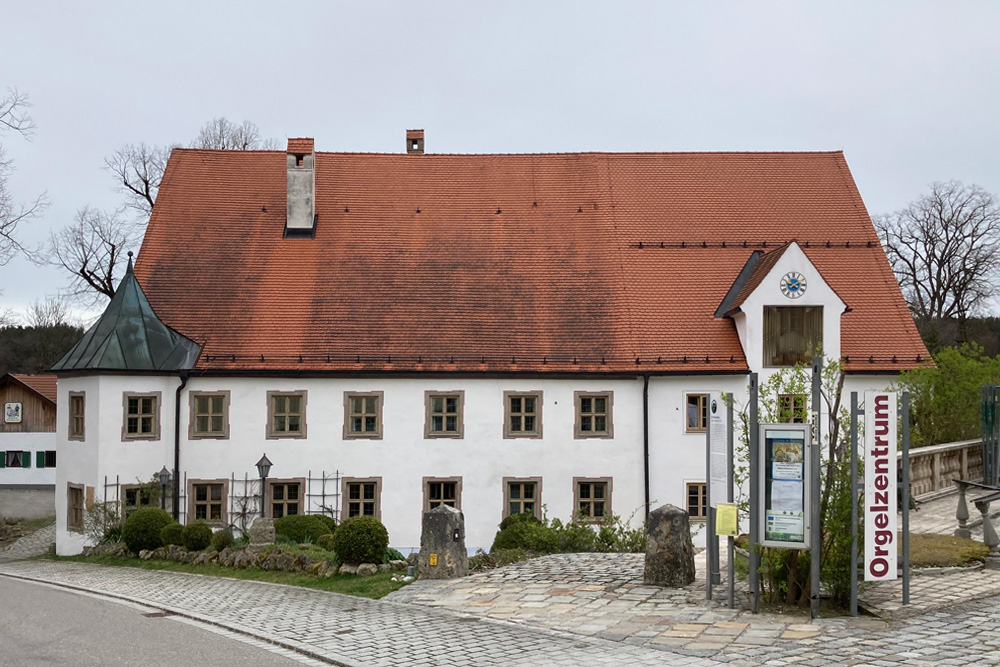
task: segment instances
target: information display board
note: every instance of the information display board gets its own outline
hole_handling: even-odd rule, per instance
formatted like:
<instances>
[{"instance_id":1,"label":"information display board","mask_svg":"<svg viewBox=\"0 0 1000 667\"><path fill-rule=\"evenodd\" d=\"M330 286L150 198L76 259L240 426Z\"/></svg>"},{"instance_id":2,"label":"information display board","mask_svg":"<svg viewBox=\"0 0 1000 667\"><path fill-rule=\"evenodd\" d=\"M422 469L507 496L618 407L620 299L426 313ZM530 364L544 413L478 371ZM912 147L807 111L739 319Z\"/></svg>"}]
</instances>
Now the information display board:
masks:
<instances>
[{"instance_id":1,"label":"information display board","mask_svg":"<svg viewBox=\"0 0 1000 667\"><path fill-rule=\"evenodd\" d=\"M728 446L728 423L726 406L720 392L714 391L708 395L709 447L710 473L710 503L712 507L732 500L729 488L728 476L730 465Z\"/></svg>"},{"instance_id":2,"label":"information display board","mask_svg":"<svg viewBox=\"0 0 1000 667\"><path fill-rule=\"evenodd\" d=\"M880 392L866 391L865 396L865 427L864 438L865 450L864 541L865 581L895 580L897 576L897 548L895 542L897 531L897 440L896 433L897 417L896 394L892 392Z\"/></svg>"},{"instance_id":3,"label":"information display board","mask_svg":"<svg viewBox=\"0 0 1000 667\"><path fill-rule=\"evenodd\" d=\"M809 548L809 528L808 511L811 495L808 473L810 460L809 442L810 428L809 424L760 424L760 499L758 510L762 515L759 523L762 533L759 540L764 546L803 549Z\"/></svg>"}]
</instances>

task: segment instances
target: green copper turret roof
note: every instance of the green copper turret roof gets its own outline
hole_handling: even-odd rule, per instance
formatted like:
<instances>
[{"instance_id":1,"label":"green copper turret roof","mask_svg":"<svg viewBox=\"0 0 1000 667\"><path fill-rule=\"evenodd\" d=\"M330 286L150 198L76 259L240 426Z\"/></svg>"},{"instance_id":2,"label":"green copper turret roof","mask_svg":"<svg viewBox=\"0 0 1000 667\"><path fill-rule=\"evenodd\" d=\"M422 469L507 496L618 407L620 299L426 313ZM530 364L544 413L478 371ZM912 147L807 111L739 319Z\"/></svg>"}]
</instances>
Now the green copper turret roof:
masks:
<instances>
[{"instance_id":1,"label":"green copper turret roof","mask_svg":"<svg viewBox=\"0 0 1000 667\"><path fill-rule=\"evenodd\" d=\"M92 326L69 352L52 367L51 371L176 371L193 367L200 353L200 346L167 326L156 315L134 275L130 251L127 270L112 299L99 320Z\"/></svg>"}]
</instances>

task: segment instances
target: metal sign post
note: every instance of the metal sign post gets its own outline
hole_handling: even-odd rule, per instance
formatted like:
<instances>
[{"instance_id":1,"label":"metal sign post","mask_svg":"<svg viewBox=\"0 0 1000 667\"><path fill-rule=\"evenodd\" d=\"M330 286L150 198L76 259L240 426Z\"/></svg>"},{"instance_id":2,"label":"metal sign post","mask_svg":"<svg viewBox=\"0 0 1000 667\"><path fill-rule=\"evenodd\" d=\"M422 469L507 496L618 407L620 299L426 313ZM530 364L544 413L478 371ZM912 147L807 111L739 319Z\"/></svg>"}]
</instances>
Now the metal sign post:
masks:
<instances>
[{"instance_id":1,"label":"metal sign post","mask_svg":"<svg viewBox=\"0 0 1000 667\"><path fill-rule=\"evenodd\" d=\"M902 581L902 601L904 605L908 605L910 596L909 540L909 509L910 501L909 464L909 392L903 392L901 408L902 444L902 563L903 570Z\"/></svg>"},{"instance_id":2,"label":"metal sign post","mask_svg":"<svg viewBox=\"0 0 1000 667\"><path fill-rule=\"evenodd\" d=\"M858 579L858 491L858 454L857 450L858 438L858 394L855 390L850 396L850 479L851 499L851 527L852 537L850 571L850 613L852 617L858 617L858 596L859 592Z\"/></svg>"},{"instance_id":3,"label":"metal sign post","mask_svg":"<svg viewBox=\"0 0 1000 667\"><path fill-rule=\"evenodd\" d=\"M758 377L757 373L751 373L750 378L749 431L748 435L749 441L750 507L750 532L748 538L749 560L749 585L751 600L751 609L754 614L759 613L760 595L759 580L760 555L758 550L757 537L759 533L759 514L757 506L759 495L759 458L758 451L759 447L758 384Z\"/></svg>"},{"instance_id":4,"label":"metal sign post","mask_svg":"<svg viewBox=\"0 0 1000 667\"><path fill-rule=\"evenodd\" d=\"M712 391L708 395L706 427L707 451L707 490L708 496L706 550L707 561L706 588L706 599L712 599L712 586L721 583L721 552L719 536L719 522L718 505L732 502L732 443L731 394L728 394L728 409L721 393Z\"/></svg>"},{"instance_id":5,"label":"metal sign post","mask_svg":"<svg viewBox=\"0 0 1000 667\"><path fill-rule=\"evenodd\" d=\"M812 436L809 448L812 454L809 476L814 493L810 495L810 529L811 533L810 546L810 606L811 618L819 618L821 548L822 536L819 498L820 494L820 400L822 357L814 356L812 360Z\"/></svg>"},{"instance_id":6,"label":"metal sign post","mask_svg":"<svg viewBox=\"0 0 1000 667\"><path fill-rule=\"evenodd\" d=\"M734 464L733 451L734 439L733 426L733 393L726 393L727 435L727 457L729 464L727 468L727 490L726 499L727 503L733 503ZM734 537L730 535L727 539L728 552L727 569L729 604L730 609L735 609L735 588Z\"/></svg>"}]
</instances>

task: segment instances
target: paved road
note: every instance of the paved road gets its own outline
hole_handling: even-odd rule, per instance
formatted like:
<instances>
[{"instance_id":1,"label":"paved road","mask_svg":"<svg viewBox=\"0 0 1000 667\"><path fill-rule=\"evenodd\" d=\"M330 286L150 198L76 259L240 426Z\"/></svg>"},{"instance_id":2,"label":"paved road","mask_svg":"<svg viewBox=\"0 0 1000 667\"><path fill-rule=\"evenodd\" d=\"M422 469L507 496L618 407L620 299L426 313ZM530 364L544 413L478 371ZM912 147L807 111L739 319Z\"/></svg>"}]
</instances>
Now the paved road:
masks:
<instances>
[{"instance_id":1,"label":"paved road","mask_svg":"<svg viewBox=\"0 0 1000 667\"><path fill-rule=\"evenodd\" d=\"M259 667L300 667L304 664L321 665L279 648L288 658L275 652L276 647L265 648L263 642L246 638L234 638L233 634L184 619L156 614L156 610L131 604L123 604L47 586L0 577L0 666L5 667L139 667L170 667L199 664L221 667L248 665Z\"/></svg>"}]
</instances>

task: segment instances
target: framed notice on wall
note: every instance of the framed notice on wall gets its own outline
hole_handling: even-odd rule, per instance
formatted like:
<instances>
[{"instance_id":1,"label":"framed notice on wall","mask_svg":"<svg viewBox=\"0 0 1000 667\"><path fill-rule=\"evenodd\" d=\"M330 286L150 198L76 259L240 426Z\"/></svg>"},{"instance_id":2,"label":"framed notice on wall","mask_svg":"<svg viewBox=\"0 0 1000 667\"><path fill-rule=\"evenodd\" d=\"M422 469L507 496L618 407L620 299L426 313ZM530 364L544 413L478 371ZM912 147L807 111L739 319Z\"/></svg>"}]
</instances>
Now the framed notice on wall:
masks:
<instances>
[{"instance_id":1,"label":"framed notice on wall","mask_svg":"<svg viewBox=\"0 0 1000 667\"><path fill-rule=\"evenodd\" d=\"M760 499L758 510L762 515L759 522L762 533L759 540L764 546L803 549L808 548L809 538L808 511L811 491L808 479L809 461L808 437L810 432L808 424L760 424L760 431Z\"/></svg>"},{"instance_id":2,"label":"framed notice on wall","mask_svg":"<svg viewBox=\"0 0 1000 667\"><path fill-rule=\"evenodd\" d=\"M19 402L15 403L5 403L4 410L4 423L20 423L22 420L22 411L23 405Z\"/></svg>"}]
</instances>

